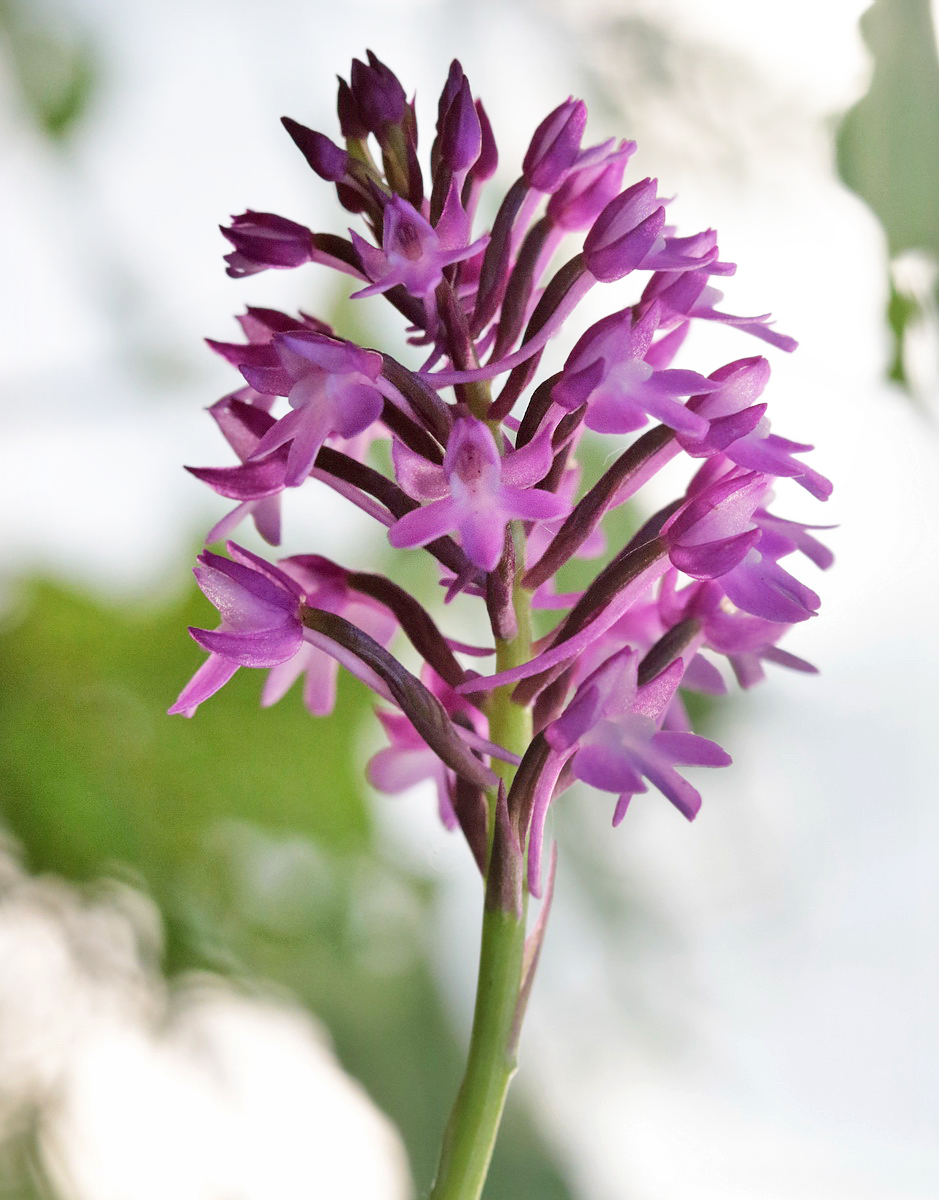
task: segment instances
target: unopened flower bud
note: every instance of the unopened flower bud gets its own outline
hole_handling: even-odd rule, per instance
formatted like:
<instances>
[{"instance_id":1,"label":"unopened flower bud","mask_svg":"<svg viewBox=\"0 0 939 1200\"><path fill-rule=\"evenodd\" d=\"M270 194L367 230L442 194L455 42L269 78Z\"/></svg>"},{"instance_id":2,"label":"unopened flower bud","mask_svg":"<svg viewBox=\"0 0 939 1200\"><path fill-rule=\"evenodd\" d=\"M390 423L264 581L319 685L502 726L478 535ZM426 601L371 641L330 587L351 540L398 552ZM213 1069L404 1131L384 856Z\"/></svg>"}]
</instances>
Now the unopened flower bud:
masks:
<instances>
[{"instance_id":1,"label":"unopened flower bud","mask_svg":"<svg viewBox=\"0 0 939 1200\"><path fill-rule=\"evenodd\" d=\"M248 211L232 218L232 226L220 228L223 234L236 249L224 258L228 264L227 273L233 277L241 277L271 268L293 268L312 260L313 254L312 233L307 227L274 214Z\"/></svg>"},{"instance_id":2,"label":"unopened flower bud","mask_svg":"<svg viewBox=\"0 0 939 1200\"><path fill-rule=\"evenodd\" d=\"M530 187L545 193L553 193L560 187L575 162L586 123L587 114L586 107L582 101L569 98L544 119L536 130L523 161L523 176Z\"/></svg>"},{"instance_id":3,"label":"unopened flower bud","mask_svg":"<svg viewBox=\"0 0 939 1200\"><path fill-rule=\"evenodd\" d=\"M280 120L311 168L322 178L328 182L337 182L345 177L348 166L348 154L324 135L312 130L288 117L284 117Z\"/></svg>"},{"instance_id":4,"label":"unopened flower bud","mask_svg":"<svg viewBox=\"0 0 939 1200\"><path fill-rule=\"evenodd\" d=\"M482 147L482 134L479 116L473 101L468 81L464 75L460 88L446 112L441 131L440 154L442 163L455 172L468 170L479 158Z\"/></svg>"},{"instance_id":5,"label":"unopened flower bud","mask_svg":"<svg viewBox=\"0 0 939 1200\"><path fill-rule=\"evenodd\" d=\"M338 77L337 111L341 133L345 139L354 140L363 140L367 138L369 130L356 98L348 83L342 78Z\"/></svg>"},{"instance_id":6,"label":"unopened flower bud","mask_svg":"<svg viewBox=\"0 0 939 1200\"><path fill-rule=\"evenodd\" d=\"M611 282L621 278L638 267L658 238L665 223L665 209L659 203L657 195L657 181L647 178L631 187L606 205L593 225L584 242L584 257L587 268L596 279L602 282Z\"/></svg>"},{"instance_id":7,"label":"unopened flower bud","mask_svg":"<svg viewBox=\"0 0 939 1200\"><path fill-rule=\"evenodd\" d=\"M406 95L398 79L372 52L368 50L368 66L359 60L353 60L351 71L351 90L359 112L369 132L378 133L389 125L399 124L404 119L407 106Z\"/></svg>"},{"instance_id":8,"label":"unopened flower bud","mask_svg":"<svg viewBox=\"0 0 939 1200\"><path fill-rule=\"evenodd\" d=\"M481 149L480 154L472 169L473 178L483 183L494 175L498 166L498 151L490 122L481 101L477 100L475 106L481 129Z\"/></svg>"}]
</instances>

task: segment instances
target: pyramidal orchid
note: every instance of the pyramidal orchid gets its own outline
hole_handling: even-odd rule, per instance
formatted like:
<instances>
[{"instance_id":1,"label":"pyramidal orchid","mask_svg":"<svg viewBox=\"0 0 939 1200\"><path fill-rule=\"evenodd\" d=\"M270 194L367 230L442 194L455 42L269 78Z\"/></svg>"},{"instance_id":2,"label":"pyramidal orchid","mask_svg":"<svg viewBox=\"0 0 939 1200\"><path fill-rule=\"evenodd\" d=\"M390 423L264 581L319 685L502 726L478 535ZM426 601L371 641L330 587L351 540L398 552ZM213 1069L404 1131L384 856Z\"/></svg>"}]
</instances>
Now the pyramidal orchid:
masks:
<instances>
[{"instance_id":1,"label":"pyramidal orchid","mask_svg":"<svg viewBox=\"0 0 939 1200\"><path fill-rule=\"evenodd\" d=\"M812 447L772 433L766 396L772 365L761 354L726 362L676 363L695 322L716 322L761 340L774 353L796 348L764 315L743 318L724 312L714 278L733 274L711 229L682 235L669 223L657 180L627 178L635 142L582 145L588 115L583 101L567 98L543 119L501 200L480 204L494 183L499 157L489 118L458 62L450 65L427 163L421 165L414 103L391 71L371 52L338 87L340 143L287 117L282 124L316 176L333 187L354 224L346 236L269 213L245 211L226 228L228 275L240 279L268 269L332 270L346 276L355 303L387 302L402 321L411 356L346 338L315 317L250 307L239 319L245 341L209 343L241 376L210 411L237 461L188 469L220 496L236 503L208 532L209 544L227 537L249 516L268 544L280 544L282 493L318 481L379 523L396 552L431 555L446 591L419 598L388 574L358 571L310 552L271 561L228 541L226 556L205 549L194 573L219 617L218 627L189 631L208 655L169 711L191 717L242 667L263 669L260 704L278 703L296 682L313 717L330 713L341 667L373 691L386 744L368 763L369 782L387 794L432 781L441 821L464 838L484 884L480 977L467 1068L443 1140L432 1200L479 1200L516 1058L519 1034L550 901L550 877L542 862L547 817L573 782L612 796L614 825L652 788L688 821L703 807L695 771L730 764L726 750L692 731L682 695L724 693L733 677L745 689L762 680L766 663L810 673L814 667L778 646L790 627L816 615L820 599L791 561L827 568L832 556L806 525L771 512L777 480L790 480L816 500L827 500L832 485L803 458ZM644 485L678 457L692 466L685 488L622 546L603 529L605 516L629 502L641 506ZM589 291L623 279L634 283L634 301L572 334L578 306ZM492 635L485 646L468 646L452 626L446 603L461 592L482 607ZM573 593L558 584L557 573L574 558L595 564L591 581ZM585 437L599 439L605 470L585 486L579 456ZM563 369L546 377L538 368L546 344L563 335L571 343ZM542 897L542 915L528 932L528 897ZM423 664L413 672L400 660L401 643ZM476 222L482 208L495 214L487 229ZM533 610L540 612L542 636L532 634Z\"/></svg>"}]
</instances>

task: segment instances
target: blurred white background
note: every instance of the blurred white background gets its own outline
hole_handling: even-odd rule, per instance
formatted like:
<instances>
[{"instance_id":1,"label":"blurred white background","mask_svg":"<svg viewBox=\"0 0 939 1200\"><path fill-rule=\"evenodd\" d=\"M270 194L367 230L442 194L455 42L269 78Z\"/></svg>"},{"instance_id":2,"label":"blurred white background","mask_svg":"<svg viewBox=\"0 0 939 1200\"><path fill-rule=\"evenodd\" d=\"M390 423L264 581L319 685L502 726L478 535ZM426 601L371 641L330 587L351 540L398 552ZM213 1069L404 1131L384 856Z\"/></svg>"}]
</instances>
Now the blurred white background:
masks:
<instances>
[{"instance_id":1,"label":"blurred white background","mask_svg":"<svg viewBox=\"0 0 939 1200\"><path fill-rule=\"evenodd\" d=\"M563 849L557 897L525 1037L518 1087L530 1095L583 1200L934 1200L939 1193L939 954L939 813L935 780L939 475L934 364L923 340L919 409L885 381L887 256L879 222L836 178L832 134L838 118L866 89L870 66L857 26L864 0L759 5L738 0L603 0L460 4L434 0L333 4L274 0L264 7L213 0L72 0L47 18L86 33L100 59L100 82L79 132L65 148L51 145L30 125L9 71L0 70L5 255L0 405L4 447L0 541L5 582L37 568L79 581L103 595L137 595L176 576L184 587L193 535L222 510L178 464L220 462L216 431L202 409L231 387L229 370L202 347L201 337L234 338L232 315L246 303L315 309L335 299L336 284L313 270L227 280L217 225L247 207L276 212L322 229L347 222L278 126L281 113L332 134L335 77L369 46L416 92L427 130L450 58L458 56L493 120L507 184L540 117L571 92L589 100L591 141L617 133L640 142L630 176L657 175L683 232L714 225L739 274L725 284L729 311L773 314L801 346L791 358L771 351L774 430L818 446L812 462L836 483L824 516L838 563L813 585L824 597L821 617L796 629L786 646L820 666L818 678L777 673L735 704L719 738L736 759L732 769L702 779L706 807L690 827L655 793L640 799L621 828L610 831L608 797L571 794L555 818ZM466 1022L474 968L477 887L461 849L435 828L429 806L419 797L378 803L391 846L448 883L438 927L440 965L458 1022ZM107 1140L86 1130L69 1148L80 1197L114 1198ZM285 549L341 554L354 527L334 513L302 523L298 506ZM703 371L760 348L725 329L697 332L682 362ZM644 917L636 925L601 923L577 881L588 854L608 891ZM192 1197L256 1195L245 1181L207 1171ZM2 992L20 963L0 923ZM808 520L822 519L793 489L781 511ZM85 1121L118 1122L122 1100L88 1109ZM18 1027L8 1018L0 1032L0 1062ZM313 1171L303 1195L323 1195ZM220 1052L237 1059L239 1034ZM100 1154L97 1178L83 1155Z\"/></svg>"}]
</instances>

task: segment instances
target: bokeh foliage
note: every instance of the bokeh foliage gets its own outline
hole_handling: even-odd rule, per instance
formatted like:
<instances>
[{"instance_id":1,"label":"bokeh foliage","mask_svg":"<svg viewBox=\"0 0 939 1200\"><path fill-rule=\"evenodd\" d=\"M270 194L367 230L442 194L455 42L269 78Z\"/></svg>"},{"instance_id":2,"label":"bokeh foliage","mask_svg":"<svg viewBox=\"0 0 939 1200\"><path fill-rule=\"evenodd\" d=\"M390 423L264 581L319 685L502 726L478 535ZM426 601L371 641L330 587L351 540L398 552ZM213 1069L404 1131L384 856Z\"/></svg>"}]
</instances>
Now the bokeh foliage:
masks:
<instances>
[{"instance_id":1,"label":"bokeh foliage","mask_svg":"<svg viewBox=\"0 0 939 1200\"><path fill-rule=\"evenodd\" d=\"M843 180L869 204L883 225L891 259L909 251L923 251L939 264L939 61L929 0L876 0L861 19L861 29L873 59L873 72L868 92L844 117L837 136L838 167ZM913 322L922 318L922 304L913 296L900 292L892 280L887 318L894 336L895 352L889 375L899 383L909 383L904 362L904 344Z\"/></svg>"},{"instance_id":2,"label":"bokeh foliage","mask_svg":"<svg viewBox=\"0 0 939 1200\"><path fill-rule=\"evenodd\" d=\"M166 969L170 977L191 969L220 971L247 987L279 986L307 1005L328 1027L342 1061L398 1125L405 1138L418 1185L430 1181L440 1136L461 1071L463 1047L442 1002L428 948L437 885L393 862L377 836L362 782L362 730L371 699L355 680L343 677L335 717L317 722L306 713L296 692L269 710L259 710L260 673L244 670L191 721L164 713L203 655L184 632L216 617L194 586L186 598L157 608L107 606L56 584L36 581L26 587L21 605L0 632L0 722L5 740L0 776L0 820L23 846L30 868L81 882L119 873L148 890L161 908L167 931ZM487 1196L492 1200L561 1200L570 1194L517 1096L500 1143Z\"/></svg>"}]
</instances>

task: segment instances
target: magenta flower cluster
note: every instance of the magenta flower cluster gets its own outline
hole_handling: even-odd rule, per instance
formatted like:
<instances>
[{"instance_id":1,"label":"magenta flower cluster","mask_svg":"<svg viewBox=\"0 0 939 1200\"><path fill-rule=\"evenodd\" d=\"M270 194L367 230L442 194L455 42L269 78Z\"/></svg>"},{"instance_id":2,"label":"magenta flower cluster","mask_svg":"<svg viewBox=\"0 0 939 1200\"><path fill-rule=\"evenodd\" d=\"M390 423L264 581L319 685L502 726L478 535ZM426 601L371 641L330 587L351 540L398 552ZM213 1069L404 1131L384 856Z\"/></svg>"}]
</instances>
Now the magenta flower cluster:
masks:
<instances>
[{"instance_id":1,"label":"magenta flower cluster","mask_svg":"<svg viewBox=\"0 0 939 1200\"><path fill-rule=\"evenodd\" d=\"M340 664L363 680L385 704L378 712L389 744L370 761L368 776L378 789L394 793L424 778L436 781L442 821L460 827L484 871L494 823L504 813L519 849L528 847L528 887L539 893L542 831L548 806L576 779L614 795L617 823L634 795L653 785L689 820L702 801L679 767L729 764L723 749L691 731L682 693L726 691L721 658L744 688L762 679L764 663L814 670L778 645L789 627L816 614L819 597L790 570L800 554L824 569L832 559L807 526L772 513L774 482L785 477L825 501L831 484L803 460L810 447L772 433L763 396L771 371L766 357L750 356L702 372L672 365L696 320L731 325L780 351L796 348L767 318L728 315L712 280L736 269L720 259L715 231L678 236L653 178L622 184L636 145L626 141L583 146L586 106L569 98L542 121L489 229L477 227L481 196L497 171L497 149L486 112L455 61L440 97L428 172L420 165L415 107L389 69L370 53L338 90L342 146L288 118L283 124L310 166L360 224L346 239L270 213L246 211L225 228L230 276L319 264L352 277L354 297L383 296L406 321L413 364L343 338L316 318L251 307L239 318L245 341L209 344L241 373L240 386L209 409L239 462L191 472L236 506L208 533L208 543L224 539L249 515L263 540L279 544L281 493L318 479L386 527L393 548L422 548L437 561L447 601L464 592L486 606L492 645L472 648L444 633L427 606L387 576L351 570L312 553L271 563L229 541L227 558L206 550L196 569L197 582L222 617L218 629L190 631L209 655L170 711L190 716L242 666L266 670L261 704L273 704L303 675L305 703L316 716L331 711ZM682 454L696 465L684 494L649 517L627 545L604 548L603 516L634 498L663 465ZM592 288L630 276L637 282L635 303L598 320L577 339L561 372L539 379L542 352ZM498 697L531 713L528 745L504 746L490 720ZM605 471L590 487L581 486L578 449L586 430L602 440ZM572 557L602 562L583 592L560 591L555 575ZM389 648L403 634L426 664L414 675ZM533 642L526 627L532 607L554 615L550 631ZM391 471L381 470L372 446L390 440ZM559 249L573 237L581 244L557 266ZM480 669L493 652L497 668Z\"/></svg>"}]
</instances>

